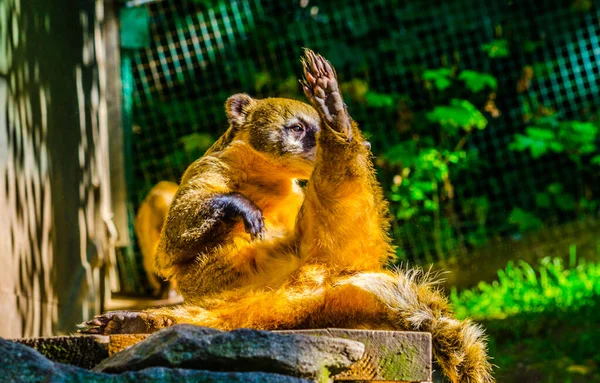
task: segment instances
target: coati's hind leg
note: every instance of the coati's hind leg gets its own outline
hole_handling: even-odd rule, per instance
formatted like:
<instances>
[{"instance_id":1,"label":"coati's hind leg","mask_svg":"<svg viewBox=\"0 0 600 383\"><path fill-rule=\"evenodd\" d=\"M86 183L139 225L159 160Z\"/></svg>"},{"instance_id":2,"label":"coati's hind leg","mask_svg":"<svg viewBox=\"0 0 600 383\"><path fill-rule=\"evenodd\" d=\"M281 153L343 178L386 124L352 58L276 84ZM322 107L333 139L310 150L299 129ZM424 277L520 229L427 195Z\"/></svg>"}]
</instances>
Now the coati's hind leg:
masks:
<instances>
[{"instance_id":1,"label":"coati's hind leg","mask_svg":"<svg viewBox=\"0 0 600 383\"><path fill-rule=\"evenodd\" d=\"M327 60L307 49L302 61L304 68L304 79L301 83L305 94L320 115L322 121L317 144L317 162L306 191L304 203L297 222L297 231L302 255L312 261L330 263L348 270L377 270L385 263L392 252L386 232L388 227L387 207L374 174L369 147L358 127L349 116L338 85L335 71Z\"/></svg>"},{"instance_id":2,"label":"coati's hind leg","mask_svg":"<svg viewBox=\"0 0 600 383\"><path fill-rule=\"evenodd\" d=\"M85 323L82 332L100 334L149 333L176 323L185 323L227 330L246 328L269 330L285 329L338 327L351 328L390 329L394 328L395 320L390 309L370 292L359 286L333 279L327 278L328 270L319 265L304 265L296 276L296 279L275 290L255 290L239 294L231 291L232 297L225 293L221 296L206 300L200 305L184 305L172 307L156 308L137 312L125 311L113 311L100 315Z\"/></svg>"}]
</instances>

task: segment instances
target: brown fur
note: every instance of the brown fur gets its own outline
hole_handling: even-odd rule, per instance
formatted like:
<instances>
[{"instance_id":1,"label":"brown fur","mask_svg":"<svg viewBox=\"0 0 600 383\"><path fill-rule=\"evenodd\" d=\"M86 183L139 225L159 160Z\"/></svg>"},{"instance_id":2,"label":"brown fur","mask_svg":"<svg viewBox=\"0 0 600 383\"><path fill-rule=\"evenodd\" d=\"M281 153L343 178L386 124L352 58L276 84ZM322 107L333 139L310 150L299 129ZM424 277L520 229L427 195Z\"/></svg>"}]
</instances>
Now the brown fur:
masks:
<instances>
[{"instance_id":1,"label":"brown fur","mask_svg":"<svg viewBox=\"0 0 600 383\"><path fill-rule=\"evenodd\" d=\"M428 331L432 333L434 353L444 372L452 382L493 383L483 333L480 328L470 322L454 320L446 299L434 286L427 275L415 270L388 271L383 268L394 252L387 234L388 226L387 206L375 177L370 155L358 126L349 118L338 89L334 69L321 57L307 50L304 62L304 91L316 110L296 101L277 99L258 100L230 99L227 109L234 135L220 141L213 151L194 163L187 171L171 208L161 240L158 265L164 275L176 281L187 304L173 308L160 308L138 313L109 313L88 323L104 333L153 331L172 323L189 323L229 330L240 327L263 329L285 329L334 327ZM239 221L232 230L223 232L217 243L207 243L205 229L210 218L205 211L210 195L239 191L262 210L266 228L263 238L253 240ZM249 142L257 128L264 133L277 131L287 115L301 113L321 121L315 162L307 162L297 157L277 156L270 145L260 151ZM295 184L295 179L310 177L304 194Z\"/></svg>"},{"instance_id":2,"label":"brown fur","mask_svg":"<svg viewBox=\"0 0 600 383\"><path fill-rule=\"evenodd\" d=\"M160 234L169 210L170 206L178 188L176 183L165 181L161 181L154 186L140 205L134 221L134 229L143 258L143 265L149 283L152 289L153 295L157 296L166 291L169 286L158 277L155 263L156 253L160 238Z\"/></svg>"}]
</instances>

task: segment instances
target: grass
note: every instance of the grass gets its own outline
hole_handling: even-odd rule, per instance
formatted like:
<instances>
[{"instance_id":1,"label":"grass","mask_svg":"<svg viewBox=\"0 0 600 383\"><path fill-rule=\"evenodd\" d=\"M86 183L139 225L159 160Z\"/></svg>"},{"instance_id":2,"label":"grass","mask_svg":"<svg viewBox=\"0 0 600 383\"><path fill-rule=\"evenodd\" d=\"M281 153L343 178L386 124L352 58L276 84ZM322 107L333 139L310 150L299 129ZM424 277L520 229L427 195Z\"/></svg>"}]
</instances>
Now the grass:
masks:
<instances>
[{"instance_id":1,"label":"grass","mask_svg":"<svg viewBox=\"0 0 600 383\"><path fill-rule=\"evenodd\" d=\"M600 353L598 349L600 336L600 263L590 262L578 262L573 248L568 266L559 259L544 258L538 266L534 267L524 262L510 263L505 269L498 271L498 280L490 284L482 282L476 288L460 292L452 291L451 296L457 315L462 318L469 316L482 323L490 337L490 353L498 366L497 379L503 382L559 382L572 383L600 381Z\"/></svg>"}]
</instances>

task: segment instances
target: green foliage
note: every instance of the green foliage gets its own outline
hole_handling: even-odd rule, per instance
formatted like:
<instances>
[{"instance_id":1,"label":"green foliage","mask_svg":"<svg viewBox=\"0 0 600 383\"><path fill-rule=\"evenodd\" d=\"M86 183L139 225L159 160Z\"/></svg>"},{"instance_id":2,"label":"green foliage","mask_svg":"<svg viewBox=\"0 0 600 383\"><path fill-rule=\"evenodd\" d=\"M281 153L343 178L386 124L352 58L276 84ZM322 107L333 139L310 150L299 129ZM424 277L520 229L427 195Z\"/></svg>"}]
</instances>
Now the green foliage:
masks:
<instances>
[{"instance_id":1,"label":"green foliage","mask_svg":"<svg viewBox=\"0 0 600 383\"><path fill-rule=\"evenodd\" d=\"M535 160L539 160L550 154L562 155L570 160L574 170L581 174L587 172L591 174L597 171L597 167L600 163L600 157L597 153L598 149L597 144L600 137L600 129L596 123L581 121L560 121L557 114L552 112L547 115L535 118L530 126L526 128L524 134L515 134L514 140L509 146L510 150L527 153ZM573 191L566 191L563 182L554 182L541 191L534 191L536 214L556 219L558 212L567 213L573 218L597 214L598 203L589 194L584 198L577 198ZM516 224L521 232L536 229L543 222L533 214L516 208L509 219L509 223ZM574 190L590 189L582 178ZM536 98L532 96L532 101L537 104Z\"/></svg>"},{"instance_id":2,"label":"green foliage","mask_svg":"<svg viewBox=\"0 0 600 383\"><path fill-rule=\"evenodd\" d=\"M532 157L536 159L551 152L558 153L565 153L571 156L580 156L590 154L597 150L596 143L598 135L598 126L590 122L572 121L559 121L556 115L552 115L537 119L532 126L527 127L524 134L515 134L515 140L509 146L511 150L520 151L520 152L529 151Z\"/></svg>"},{"instance_id":3,"label":"green foliage","mask_svg":"<svg viewBox=\"0 0 600 383\"><path fill-rule=\"evenodd\" d=\"M475 93L479 92L487 88L492 89L497 89L497 82L496 78L489 74L485 73L478 72L470 70L465 70L460 73L458 79L464 81L469 90Z\"/></svg>"},{"instance_id":4,"label":"green foliage","mask_svg":"<svg viewBox=\"0 0 600 383\"><path fill-rule=\"evenodd\" d=\"M510 53L508 40L504 39L496 39L491 42L481 46L482 50L487 53L489 58L500 58L509 56Z\"/></svg>"},{"instance_id":5,"label":"green foliage","mask_svg":"<svg viewBox=\"0 0 600 383\"><path fill-rule=\"evenodd\" d=\"M541 79L546 78L556 73L559 69L559 65L558 61L544 61L542 62L537 62L533 63L531 67L536 78Z\"/></svg>"},{"instance_id":6,"label":"green foliage","mask_svg":"<svg viewBox=\"0 0 600 383\"><path fill-rule=\"evenodd\" d=\"M452 76L452 70L449 68L440 68L438 69L428 69L423 72L422 77L425 81L429 81L432 82L437 90L442 91L448 88L452 85L451 74Z\"/></svg>"},{"instance_id":7,"label":"green foliage","mask_svg":"<svg viewBox=\"0 0 600 383\"><path fill-rule=\"evenodd\" d=\"M531 40L527 40L523 42L523 50L526 52L532 52L538 49L539 48L544 46L544 41L542 40L535 41Z\"/></svg>"},{"instance_id":8,"label":"green foliage","mask_svg":"<svg viewBox=\"0 0 600 383\"><path fill-rule=\"evenodd\" d=\"M509 223L517 226L520 232L525 232L542 228L542 221L536 216L532 213L518 208L514 208L511 212L508 218Z\"/></svg>"},{"instance_id":9,"label":"green foliage","mask_svg":"<svg viewBox=\"0 0 600 383\"><path fill-rule=\"evenodd\" d=\"M193 133L183 137L179 140L183 145L184 151L190 154L203 152L207 150L214 142L214 138L210 134L202 133Z\"/></svg>"},{"instance_id":10,"label":"green foliage","mask_svg":"<svg viewBox=\"0 0 600 383\"><path fill-rule=\"evenodd\" d=\"M462 129L468 132L469 131L475 128L482 130L487 126L487 120L479 110L467 100L463 100L451 99L450 105L442 106L438 106L432 111L427 114L427 118L433 122L439 123L444 128L448 130L458 129Z\"/></svg>"},{"instance_id":11,"label":"green foliage","mask_svg":"<svg viewBox=\"0 0 600 383\"><path fill-rule=\"evenodd\" d=\"M547 186L546 190L535 194L535 200L537 208L548 209L558 209L564 211L574 211L577 205L575 198L572 194L564 191L564 186L559 183L554 183Z\"/></svg>"},{"instance_id":12,"label":"green foliage","mask_svg":"<svg viewBox=\"0 0 600 383\"><path fill-rule=\"evenodd\" d=\"M365 100L368 105L375 108L392 107L396 102L396 97L393 95L379 93L371 91L367 91L364 95Z\"/></svg>"},{"instance_id":13,"label":"green foliage","mask_svg":"<svg viewBox=\"0 0 600 383\"><path fill-rule=\"evenodd\" d=\"M597 324L600 319L600 312L597 308L600 303L600 262L577 262L575 247L571 246L569 261L546 257L536 267L522 261L510 262L506 268L498 271L498 280L491 283L480 282L477 287L460 292L453 288L450 296L457 316L461 318L471 317L483 324L489 337L490 354L499 368L496 377L498 381L529 381L528 376L537 376L536 380L547 382L576 382L597 381L600 377L598 367L600 356L597 351L597 345L600 340L600 330ZM524 376L521 366L527 366L527 372Z\"/></svg>"},{"instance_id":14,"label":"green foliage","mask_svg":"<svg viewBox=\"0 0 600 383\"><path fill-rule=\"evenodd\" d=\"M566 267L560 258L544 258L536 268L523 261L514 262L510 261L506 268L498 271L498 280L491 283L481 282L476 288L458 293L454 288L451 294L451 299L458 317L464 318L468 316L478 319L496 319L518 314L559 309L577 309L583 306L591 304L596 297L600 296L600 263L581 262L576 266L574 255L571 259L571 267Z\"/></svg>"},{"instance_id":15,"label":"green foliage","mask_svg":"<svg viewBox=\"0 0 600 383\"><path fill-rule=\"evenodd\" d=\"M207 149L211 146L215 139L212 135L205 133L192 133L192 134L184 136L179 139L179 147L174 151L163 158L159 162L160 166L162 166L173 169L179 169L182 173L188 165L196 159L201 157Z\"/></svg>"},{"instance_id":16,"label":"green foliage","mask_svg":"<svg viewBox=\"0 0 600 383\"><path fill-rule=\"evenodd\" d=\"M449 202L454 198L454 180L461 172L477 170L480 166L478 162L478 152L473 149L464 149L469 137L474 131L486 129L488 123L487 119L474 103L481 96L494 91L497 85L496 79L491 75L470 70L458 71L448 68L423 70L422 76L424 87L430 94L431 105L415 117L416 124L410 137L398 142L387 150L381 157L395 173L388 195L397 224L406 227L414 226L417 231L430 233L435 251L441 256L444 251L458 245L454 232L457 221L457 213ZM471 219L477 219L481 224L464 234L470 242L479 244L485 241L485 224L489 203L481 209L463 209ZM386 107L397 104L397 98L368 92L367 101L371 106ZM485 198L472 201L487 202Z\"/></svg>"}]
</instances>

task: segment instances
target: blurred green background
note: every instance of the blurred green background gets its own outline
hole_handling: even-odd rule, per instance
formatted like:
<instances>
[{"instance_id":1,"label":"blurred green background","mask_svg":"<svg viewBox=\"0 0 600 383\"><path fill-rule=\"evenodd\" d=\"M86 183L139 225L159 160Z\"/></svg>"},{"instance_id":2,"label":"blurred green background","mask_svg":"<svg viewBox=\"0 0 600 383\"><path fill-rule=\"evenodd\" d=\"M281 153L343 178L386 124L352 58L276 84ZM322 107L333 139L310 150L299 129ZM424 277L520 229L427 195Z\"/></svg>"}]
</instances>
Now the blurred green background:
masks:
<instances>
[{"instance_id":1,"label":"blurred green background","mask_svg":"<svg viewBox=\"0 0 600 383\"><path fill-rule=\"evenodd\" d=\"M600 197L600 2L591 0L413 1L378 0L359 2L314 0L158 1L123 1L121 12L121 59L130 216L154 184L162 180L178 181L186 167L202 153L228 126L222 105L229 95L243 91L257 98L275 96L303 99L298 83L302 47L308 47L324 55L335 65L349 110L371 141L379 178L390 202L398 262L449 270L446 287L460 317L471 316L484 324L490 334L491 353L498 368L499 382L600 382L600 355L594 346L600 342L598 303L600 294L600 224L598 220ZM123 291L140 292L146 288L139 257L134 247L120 250L119 262Z\"/></svg>"}]
</instances>

